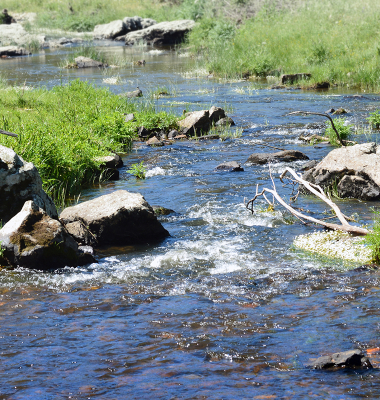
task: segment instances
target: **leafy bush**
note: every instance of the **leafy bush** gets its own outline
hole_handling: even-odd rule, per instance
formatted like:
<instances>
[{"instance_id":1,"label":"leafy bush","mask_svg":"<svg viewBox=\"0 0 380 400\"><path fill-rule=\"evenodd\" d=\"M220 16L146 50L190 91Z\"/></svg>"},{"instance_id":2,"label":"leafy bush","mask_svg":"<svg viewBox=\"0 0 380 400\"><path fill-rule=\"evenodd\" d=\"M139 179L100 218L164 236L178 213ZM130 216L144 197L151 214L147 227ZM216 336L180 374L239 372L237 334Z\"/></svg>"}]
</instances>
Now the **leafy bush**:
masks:
<instances>
[{"instance_id":1,"label":"leafy bush","mask_svg":"<svg viewBox=\"0 0 380 400\"><path fill-rule=\"evenodd\" d=\"M342 140L347 140L348 137L351 133L354 126L355 125L349 124L347 124L347 120L344 118L335 118L334 120L334 124ZM340 146L340 144L337 138L336 133L332 127L331 122L327 120L326 125L326 130L325 134L329 137L330 143L335 146Z\"/></svg>"}]
</instances>

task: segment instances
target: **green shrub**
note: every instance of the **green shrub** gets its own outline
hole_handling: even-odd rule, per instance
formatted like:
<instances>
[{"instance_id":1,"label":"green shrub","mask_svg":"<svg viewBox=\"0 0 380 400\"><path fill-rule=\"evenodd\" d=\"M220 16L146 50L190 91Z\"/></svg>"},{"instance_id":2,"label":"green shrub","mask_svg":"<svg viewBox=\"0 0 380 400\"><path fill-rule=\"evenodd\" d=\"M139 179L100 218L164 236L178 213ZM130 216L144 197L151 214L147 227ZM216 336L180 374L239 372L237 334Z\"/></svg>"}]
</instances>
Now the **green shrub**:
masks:
<instances>
[{"instance_id":1,"label":"green shrub","mask_svg":"<svg viewBox=\"0 0 380 400\"><path fill-rule=\"evenodd\" d=\"M132 164L130 168L130 169L127 170L127 172L133 175L138 179L145 179L146 175L146 168L143 164L143 160L141 163L137 164Z\"/></svg>"},{"instance_id":2,"label":"green shrub","mask_svg":"<svg viewBox=\"0 0 380 400\"><path fill-rule=\"evenodd\" d=\"M377 111L370 113L370 115L367 119L367 120L371 125L377 129L380 128L380 113L378 109Z\"/></svg>"},{"instance_id":3,"label":"green shrub","mask_svg":"<svg viewBox=\"0 0 380 400\"><path fill-rule=\"evenodd\" d=\"M352 128L353 130L354 125L350 124L347 124L347 122L345 118L335 118L334 121L335 128L336 128L342 140L347 140L349 135L352 133ZM340 146L336 133L332 127L331 122L327 120L326 125L326 129L325 133L329 138L331 144L335 146Z\"/></svg>"}]
</instances>

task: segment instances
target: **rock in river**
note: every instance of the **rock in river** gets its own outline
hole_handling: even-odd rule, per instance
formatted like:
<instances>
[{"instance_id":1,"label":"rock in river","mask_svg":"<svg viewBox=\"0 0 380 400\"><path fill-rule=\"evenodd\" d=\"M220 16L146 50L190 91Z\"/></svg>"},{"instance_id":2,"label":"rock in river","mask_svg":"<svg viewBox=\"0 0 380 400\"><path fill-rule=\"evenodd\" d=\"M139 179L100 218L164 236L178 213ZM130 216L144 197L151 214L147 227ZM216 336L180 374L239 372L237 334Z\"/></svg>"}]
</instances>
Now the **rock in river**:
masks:
<instances>
[{"instance_id":1,"label":"rock in river","mask_svg":"<svg viewBox=\"0 0 380 400\"><path fill-rule=\"evenodd\" d=\"M22 47L16 46L2 46L4 47L0 47L0 56L7 56L11 57L18 56L30 55L32 53L31 52Z\"/></svg>"},{"instance_id":2,"label":"rock in river","mask_svg":"<svg viewBox=\"0 0 380 400\"><path fill-rule=\"evenodd\" d=\"M108 65L98 61L94 60L88 57L80 56L78 57L76 57L75 60L74 59L77 68L91 68L96 67L100 68L105 67Z\"/></svg>"},{"instance_id":3,"label":"rock in river","mask_svg":"<svg viewBox=\"0 0 380 400\"><path fill-rule=\"evenodd\" d=\"M235 161L230 161L232 162L226 162L219 165L215 168L215 171L226 171L233 172L244 171L240 164Z\"/></svg>"},{"instance_id":4,"label":"rock in river","mask_svg":"<svg viewBox=\"0 0 380 400\"><path fill-rule=\"evenodd\" d=\"M33 163L27 163L11 149L0 145L0 219L3 223L7 222L21 210L27 200L33 200L36 205L44 210L53 218L57 218L58 214L55 206L50 197L46 194L42 188L42 180L36 168Z\"/></svg>"},{"instance_id":5,"label":"rock in river","mask_svg":"<svg viewBox=\"0 0 380 400\"><path fill-rule=\"evenodd\" d=\"M170 235L163 227L157 219L152 208L146 201L142 195L138 193L133 193L123 190L119 190L107 195L101 196L92 200L64 209L60 216L60 220L65 224L71 223L75 221L81 221L95 238L99 246L106 245L127 245L135 243L147 243L151 241L160 240Z\"/></svg>"},{"instance_id":6,"label":"rock in river","mask_svg":"<svg viewBox=\"0 0 380 400\"><path fill-rule=\"evenodd\" d=\"M144 42L150 44L162 45L166 44L177 44L183 41L186 34L195 26L195 22L192 20L175 20L177 21L162 22L143 29L128 33L125 37L125 45L134 44L140 42Z\"/></svg>"},{"instance_id":7,"label":"rock in river","mask_svg":"<svg viewBox=\"0 0 380 400\"><path fill-rule=\"evenodd\" d=\"M6 262L9 266L18 266L41 270L49 270L61 268L67 266L76 266L96 261L92 257L88 258L88 254L85 254L78 249L78 245L74 239L66 230L62 224L57 220L52 218L48 215L32 201L27 201L20 212L13 217L0 231L0 237L1 245L4 250L2 262Z\"/></svg>"},{"instance_id":8,"label":"rock in river","mask_svg":"<svg viewBox=\"0 0 380 400\"><path fill-rule=\"evenodd\" d=\"M314 361L309 367L316 369L334 369L332 370L341 369L357 369L363 368L368 369L373 368L369 360L363 352L359 350L344 351L346 352L335 353L331 355L325 356L320 357Z\"/></svg>"},{"instance_id":9,"label":"rock in river","mask_svg":"<svg viewBox=\"0 0 380 400\"><path fill-rule=\"evenodd\" d=\"M319 185L323 188L331 187L336 184L339 197L346 197L355 198L363 200L374 200L380 198L380 147L375 143L365 143L352 146L339 148L333 150L318 164L303 174L303 179L315 184Z\"/></svg>"},{"instance_id":10,"label":"rock in river","mask_svg":"<svg viewBox=\"0 0 380 400\"><path fill-rule=\"evenodd\" d=\"M265 164L271 162L290 162L298 160L307 160L310 158L301 152L296 150L285 150L280 152L272 153L254 153L248 158L247 163L256 164Z\"/></svg>"}]
</instances>

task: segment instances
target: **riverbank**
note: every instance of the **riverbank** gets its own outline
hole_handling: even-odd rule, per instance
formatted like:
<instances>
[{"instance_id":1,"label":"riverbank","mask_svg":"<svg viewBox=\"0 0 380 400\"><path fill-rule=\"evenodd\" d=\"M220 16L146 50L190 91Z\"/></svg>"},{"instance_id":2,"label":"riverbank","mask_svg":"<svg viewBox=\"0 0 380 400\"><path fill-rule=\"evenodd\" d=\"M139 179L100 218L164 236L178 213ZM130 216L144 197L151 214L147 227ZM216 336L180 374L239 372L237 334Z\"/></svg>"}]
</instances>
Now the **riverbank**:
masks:
<instances>
[{"instance_id":1,"label":"riverbank","mask_svg":"<svg viewBox=\"0 0 380 400\"><path fill-rule=\"evenodd\" d=\"M175 127L177 118L173 115L165 112L156 113L152 106L134 102L116 95L107 89L98 87L86 82L76 80L66 85L56 86L50 90L25 86L21 87L7 87L5 82L0 90L2 101L0 108L0 117L3 129L18 134L18 138L0 135L0 144L10 147L27 161L35 164L42 178L44 190L50 195L56 203L62 203L65 198L79 194L84 185L107 178L107 173L101 174L102 158L116 152L127 152L131 147L133 138L137 136L137 128L144 125L152 128L156 126L163 128ZM124 114L134 113L134 120L126 122Z\"/></svg>"}]
</instances>

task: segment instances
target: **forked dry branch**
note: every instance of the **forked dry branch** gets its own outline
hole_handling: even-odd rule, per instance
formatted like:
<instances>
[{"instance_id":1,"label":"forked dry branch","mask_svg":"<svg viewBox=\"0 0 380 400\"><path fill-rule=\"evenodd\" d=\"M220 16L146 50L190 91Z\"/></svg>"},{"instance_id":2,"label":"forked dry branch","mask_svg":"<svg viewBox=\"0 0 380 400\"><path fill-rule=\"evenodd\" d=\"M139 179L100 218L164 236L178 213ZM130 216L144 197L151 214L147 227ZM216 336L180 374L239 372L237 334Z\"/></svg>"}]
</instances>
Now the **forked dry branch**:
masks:
<instances>
[{"instance_id":1,"label":"forked dry branch","mask_svg":"<svg viewBox=\"0 0 380 400\"><path fill-rule=\"evenodd\" d=\"M258 184L256 187L256 193L254 197L246 203L246 207L254 214L253 204L256 199L261 196L273 207L273 202L270 202L265 193L270 193L277 201L293 215L299 219L302 223L306 224L307 221L320 225L332 230L337 230L357 235L366 235L370 232L367 229L351 225L348 223L347 219L336 204L325 194L322 188L318 185L313 184L305 180L292 169L287 167L280 177L281 182L284 183L284 179L288 173L292 177L287 177L291 184L296 185L302 185L309 191L318 197L328 205L334 212L341 223L341 225L327 222L304 214L298 211L289 204L278 194L271 174L273 189L264 188L261 192L258 192ZM298 195L298 190L294 197L295 199Z\"/></svg>"}]
</instances>

